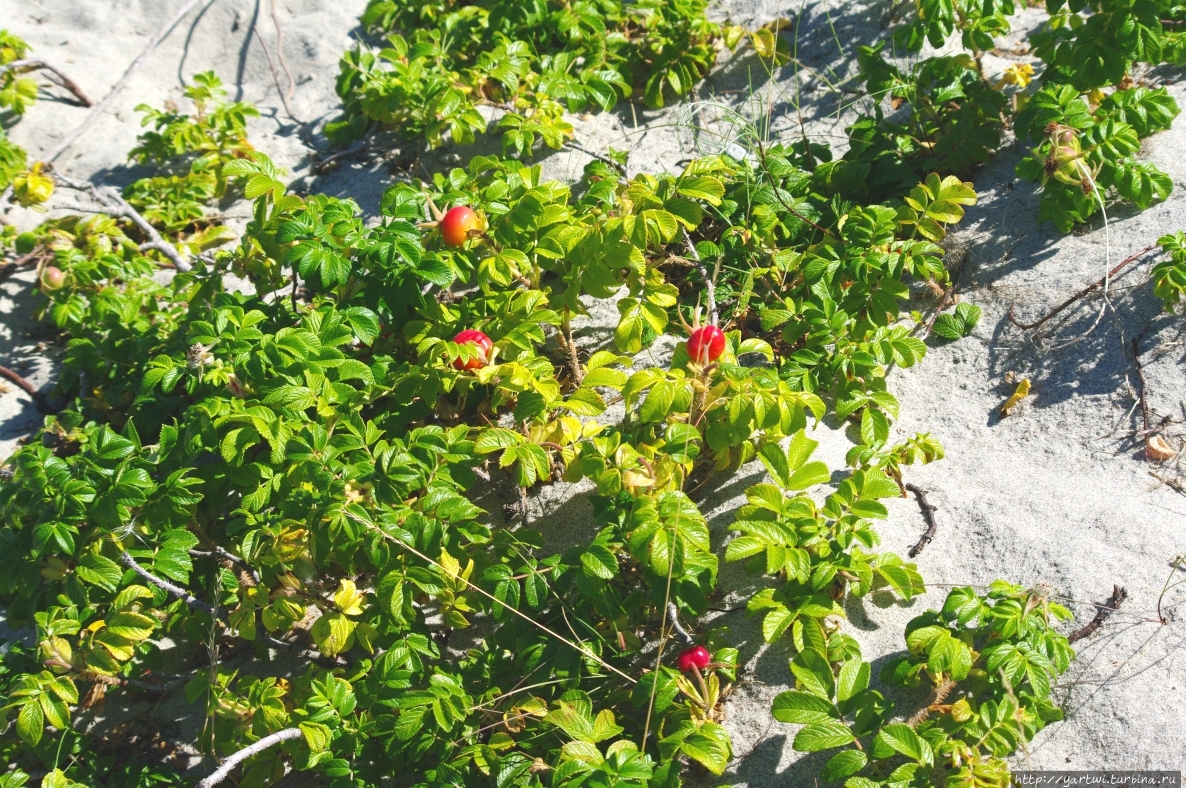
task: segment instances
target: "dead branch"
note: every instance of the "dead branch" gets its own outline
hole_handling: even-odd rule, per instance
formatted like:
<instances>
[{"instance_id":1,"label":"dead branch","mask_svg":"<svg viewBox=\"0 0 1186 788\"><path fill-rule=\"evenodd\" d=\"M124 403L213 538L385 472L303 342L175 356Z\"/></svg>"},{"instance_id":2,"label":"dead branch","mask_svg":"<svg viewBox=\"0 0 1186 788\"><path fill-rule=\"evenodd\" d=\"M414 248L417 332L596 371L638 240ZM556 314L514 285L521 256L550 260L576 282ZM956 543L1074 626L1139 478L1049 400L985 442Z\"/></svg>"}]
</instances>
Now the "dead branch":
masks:
<instances>
[{"instance_id":1,"label":"dead branch","mask_svg":"<svg viewBox=\"0 0 1186 788\"><path fill-rule=\"evenodd\" d=\"M120 556L123 563L131 569L144 580L164 590L175 597L185 601L188 606L196 610L207 613L217 620L220 618L219 611L211 605L198 599L184 589L170 582L152 574L138 564L128 551L123 551Z\"/></svg>"},{"instance_id":2,"label":"dead branch","mask_svg":"<svg viewBox=\"0 0 1186 788\"><path fill-rule=\"evenodd\" d=\"M1097 289L1102 287L1112 278L1124 268L1157 247L1157 244L1150 244L1119 263L1109 271L1107 275L1079 291L1035 322L1029 323L1021 323L1015 316L1014 312L1016 304L1011 305L1008 315L1009 322L1024 330L1030 330L1040 327L1052 318L1079 300Z\"/></svg>"},{"instance_id":3,"label":"dead branch","mask_svg":"<svg viewBox=\"0 0 1186 788\"><path fill-rule=\"evenodd\" d=\"M78 181L56 172L52 175L56 181L66 187L87 193L111 215L130 219L150 240L139 247L142 252L153 248L163 254L179 271L186 272L192 270L192 264L171 243L164 239L156 229L114 189L110 187L97 187L94 183Z\"/></svg>"},{"instance_id":4,"label":"dead branch","mask_svg":"<svg viewBox=\"0 0 1186 788\"><path fill-rule=\"evenodd\" d=\"M126 85L132 76L143 64L147 58L181 20L198 4L201 0L188 0L176 14L159 29L105 97L95 106L80 125L63 139L44 158L45 163L51 163L55 160L90 128L97 119L113 102L118 94Z\"/></svg>"},{"instance_id":5,"label":"dead branch","mask_svg":"<svg viewBox=\"0 0 1186 788\"><path fill-rule=\"evenodd\" d=\"M303 734L299 728L288 728L267 736L235 753L229 757L212 773L198 783L198 788L211 788L226 779L232 770L242 762L284 741L301 738Z\"/></svg>"},{"instance_id":6,"label":"dead branch","mask_svg":"<svg viewBox=\"0 0 1186 788\"><path fill-rule=\"evenodd\" d=\"M57 413L61 410L53 406L46 395L41 392L22 376L5 367L0 366L0 376L8 380L26 392L33 400L39 412L47 415Z\"/></svg>"},{"instance_id":7,"label":"dead branch","mask_svg":"<svg viewBox=\"0 0 1186 788\"><path fill-rule=\"evenodd\" d=\"M36 260L46 249L42 246L37 246L32 251L9 262L0 267L0 284L5 281L18 269Z\"/></svg>"},{"instance_id":8,"label":"dead branch","mask_svg":"<svg viewBox=\"0 0 1186 788\"><path fill-rule=\"evenodd\" d=\"M1127 592L1125 588L1114 585L1113 592L1110 598L1102 606L1098 606L1094 618L1087 624L1069 635L1068 642L1074 643L1091 635L1118 609L1120 605L1127 597Z\"/></svg>"},{"instance_id":9,"label":"dead branch","mask_svg":"<svg viewBox=\"0 0 1186 788\"><path fill-rule=\"evenodd\" d=\"M20 59L0 67L0 73L11 71L15 73L25 73L38 70L47 71L51 76L51 80L74 95L84 107L93 107L94 103L75 82L54 66L42 60L36 59Z\"/></svg>"},{"instance_id":10,"label":"dead branch","mask_svg":"<svg viewBox=\"0 0 1186 788\"><path fill-rule=\"evenodd\" d=\"M682 230L684 243L689 255L705 283L710 321L711 325L718 326L719 318L715 296L715 284L712 278L708 275L707 270L701 259L688 231L685 226Z\"/></svg>"},{"instance_id":11,"label":"dead branch","mask_svg":"<svg viewBox=\"0 0 1186 788\"><path fill-rule=\"evenodd\" d=\"M927 491L911 483L906 483L905 488L915 494L921 513L928 527L916 543L908 552L908 556L913 558L920 554L927 544L933 540L937 530L937 521L935 517L938 507L928 502L927 497Z\"/></svg>"}]
</instances>

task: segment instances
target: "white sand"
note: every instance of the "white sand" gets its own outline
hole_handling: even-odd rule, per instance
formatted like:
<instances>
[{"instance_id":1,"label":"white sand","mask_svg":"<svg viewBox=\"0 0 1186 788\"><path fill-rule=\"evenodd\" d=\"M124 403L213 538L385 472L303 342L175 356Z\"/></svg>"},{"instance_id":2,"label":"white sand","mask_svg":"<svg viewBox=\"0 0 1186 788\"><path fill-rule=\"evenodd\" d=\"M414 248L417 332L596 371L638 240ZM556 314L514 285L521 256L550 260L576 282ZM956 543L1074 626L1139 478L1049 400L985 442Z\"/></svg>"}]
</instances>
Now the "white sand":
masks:
<instances>
[{"instance_id":1,"label":"white sand","mask_svg":"<svg viewBox=\"0 0 1186 788\"><path fill-rule=\"evenodd\" d=\"M1068 236L1038 222L1034 185L1014 181L1013 170L1025 147L1012 143L974 179L981 198L955 239L968 250L958 276L963 297L985 310L974 336L949 345L932 340L929 356L913 369L893 372L890 387L902 401L901 436L931 430L948 449L945 461L906 471L907 479L929 490L941 523L935 540L918 559L922 574L935 590L909 607L851 603L849 625L876 668L903 648L902 628L912 615L941 603L948 584L985 584L1000 576L1023 584L1050 583L1085 623L1117 583L1128 588L1129 602L1098 633L1079 644L1080 657L1057 691L1068 718L1048 728L1013 761L1017 768L1186 769L1186 719L1182 588L1170 592L1161 605L1168 624L1156 623L1157 599L1175 555L1186 552L1186 499L1153 478L1151 470L1173 477L1175 470L1151 466L1124 435L1138 425L1131 392L1137 381L1127 342L1140 334L1150 405L1157 416L1185 416L1180 317L1164 314L1147 281L1148 262L1132 266L1112 287L1115 311L1084 337L1101 306L1097 296L1064 313L1036 343L1008 324L1004 316L1013 302L1021 319L1033 319L1103 273L1106 257L1102 223ZM242 99L257 102L267 117L252 123L252 142L300 179L299 187L354 198L372 215L391 176L384 162L356 163L315 178L308 172L305 150L285 118L259 40L247 41L253 20L275 56L276 41L267 1L213 0L175 29L95 128L59 161L69 174L121 185L138 176L124 161L139 129L135 105L180 101L180 79L213 68ZM0 0L0 20L97 97L104 95L150 36L182 2L43 0ZM764 647L756 622L739 613L723 614L750 670L728 703L736 760L723 782L754 786L810 785L823 759L791 750L795 727L770 721L769 700L791 684L784 646ZM337 111L333 85L338 55L349 45L363 1L280 0L286 52L299 83L291 107L307 122ZM855 45L873 40L884 5L827 0L785 7L769 0L733 0L712 13L749 25L801 11L798 53L803 62L837 84L855 68ZM774 132L799 134L798 102L809 134L842 150L847 101L804 72L797 95L794 66L779 70L772 83L752 54L724 59L697 95L706 99L715 91L739 109L751 85L773 100ZM697 149L677 107L656 114L624 104L613 113L576 122L579 140L589 148L632 147L631 172L671 169ZM1142 213L1118 208L1111 221L1112 263L1186 223L1186 119L1173 129L1148 141L1141 155L1170 173L1177 188L1169 201ZM54 377L53 352L36 344L52 335L31 321L33 299L27 274L0 287L0 361L48 388ZM588 503L560 485L533 499L532 518L557 540L592 536ZM36 156L83 119L86 110L48 98L36 104L10 134ZM704 508L721 547L744 488L760 480L761 468L749 467L733 478L718 478ZM41 419L22 392L0 395L0 458ZM925 527L914 500L899 500L881 530L886 548L904 555ZM175 701L139 711L173 730L192 730L199 709ZM1032 378L1035 392L1015 414L1001 421L996 411L1009 392L1003 377L1010 371ZM730 565L721 573L724 606L736 607L756 582ZM617 310L601 304L579 334L587 342L604 342ZM575 178L586 157L564 151L543 160L549 177ZM820 428L822 458L839 469L847 443L842 435ZM429 167L462 162L492 143L425 156ZM27 227L44 217L15 209L9 219ZM1027 11L1019 28L1033 27L1041 16ZM1179 104L1186 104L1186 89L1172 87ZM988 57L990 72L1007 62ZM1181 427L1168 429L1179 447ZM701 138L701 151L720 142Z\"/></svg>"}]
</instances>

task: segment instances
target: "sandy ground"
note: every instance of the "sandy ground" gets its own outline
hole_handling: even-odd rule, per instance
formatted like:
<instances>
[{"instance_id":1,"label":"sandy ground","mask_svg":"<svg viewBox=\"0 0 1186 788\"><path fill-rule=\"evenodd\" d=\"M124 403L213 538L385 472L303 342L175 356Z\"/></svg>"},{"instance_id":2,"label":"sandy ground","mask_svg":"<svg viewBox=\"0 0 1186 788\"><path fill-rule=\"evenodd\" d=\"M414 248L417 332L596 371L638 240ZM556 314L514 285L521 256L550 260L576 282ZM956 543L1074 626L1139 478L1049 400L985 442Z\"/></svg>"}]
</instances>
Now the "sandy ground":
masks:
<instances>
[{"instance_id":1,"label":"sandy ground","mask_svg":"<svg viewBox=\"0 0 1186 788\"><path fill-rule=\"evenodd\" d=\"M1011 142L974 180L981 199L954 240L961 295L985 310L975 335L950 345L932 339L927 359L913 369L892 372L891 389L901 398L900 434L931 430L947 448L945 461L906 472L939 506L940 531L917 561L932 591L911 605L852 603L847 624L876 668L903 649L902 629L911 616L941 603L948 585L985 584L1000 576L1023 584L1048 583L1084 624L1117 583L1127 588L1130 600L1096 635L1080 643L1079 659L1056 691L1068 714L1013 759L1017 769L1186 769L1186 666L1181 648L1186 630L1186 594L1173 589L1156 609L1175 556L1186 552L1186 499L1152 475L1175 478L1176 469L1152 467L1127 435L1140 424L1134 408L1137 377L1130 342L1137 336L1154 420L1186 417L1181 317L1164 314L1147 281L1148 260L1129 268L1110 291L1113 309L1092 328L1103 302L1092 298L1069 310L1037 337L1024 335L1004 318L1013 303L1022 319L1032 319L1102 274L1106 265L1186 225L1186 119L1148 142L1140 155L1168 171L1176 185L1171 200L1142 213L1117 210L1106 233L1101 221L1067 237L1038 222L1034 185L1016 181L1012 171L1025 148ZM591 149L628 148L631 172L671 169L696 152L714 152L735 133L728 117L768 118L773 137L808 135L842 150L854 95L837 89L855 68L855 46L883 35L877 24L888 3L731 0L714 8L713 17L755 26L781 16L796 18L799 67L787 66L770 75L751 54L727 55L698 91L699 103L652 113L625 102L612 113L574 120L579 141ZM180 99L181 81L196 71L215 69L237 97L257 103L265 115L251 127L253 143L290 171L297 188L354 197L368 214L415 146L315 176L293 122L284 115L260 39L275 55L277 42L268 1L209 0L174 30L92 131L59 161L68 174L121 185L139 176L124 160L140 128L134 106ZM181 1L0 0L0 19L95 96L102 96ZM770 721L769 701L792 683L784 646L764 647L756 621L731 611L711 623L730 626L748 667L727 705L737 758L721 781L736 786L810 785L823 759L791 750L795 727ZM279 0L285 51L298 83L290 107L297 118L308 123L333 114L337 56L350 45L364 0ZM30 278L17 276L0 287L0 360L47 390L54 378L54 339L34 320ZM593 535L590 507L577 488L560 485L533 497L531 518L558 543ZM51 90L10 133L34 154L47 149L86 114ZM760 465L714 481L702 504L721 550L744 489L762 478ZM0 458L41 419L23 392L0 395ZM886 548L904 555L924 527L915 501L899 500L881 530ZM177 700L137 711L184 738L198 711ZM760 583L732 565L721 573L722 607L735 608ZM1013 416L998 418L1009 372L1032 379L1034 393ZM588 346L606 342L617 310L601 303L577 334ZM549 153L543 160L548 177L575 179L586 160L582 153ZM817 429L822 458L841 468L847 439L828 424ZM425 167L451 166L494 144L424 156ZM44 217L15 209L9 220L28 227ZM671 343L662 341L640 361L662 360ZM1041 16L1027 11L1015 25L1020 32L1033 27ZM1181 447L1180 426L1169 426L1173 444ZM988 57L990 73L1008 62ZM1181 71L1158 75L1168 81L1182 78ZM1170 89L1186 105L1186 89Z\"/></svg>"}]
</instances>

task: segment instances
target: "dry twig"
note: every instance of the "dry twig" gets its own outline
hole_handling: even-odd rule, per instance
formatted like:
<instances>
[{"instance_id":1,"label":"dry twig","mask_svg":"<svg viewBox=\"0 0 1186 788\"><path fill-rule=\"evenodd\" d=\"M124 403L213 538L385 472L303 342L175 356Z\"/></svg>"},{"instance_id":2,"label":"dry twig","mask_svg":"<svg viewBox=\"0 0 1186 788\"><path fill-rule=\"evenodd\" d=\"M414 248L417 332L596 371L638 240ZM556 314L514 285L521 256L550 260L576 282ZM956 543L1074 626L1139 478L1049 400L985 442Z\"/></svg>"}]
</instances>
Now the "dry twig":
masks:
<instances>
[{"instance_id":1,"label":"dry twig","mask_svg":"<svg viewBox=\"0 0 1186 788\"><path fill-rule=\"evenodd\" d=\"M678 617L678 610L674 602L669 601L667 609L670 622L673 629L683 642L687 645L693 645L695 641L692 635L687 632L680 623Z\"/></svg>"},{"instance_id":2,"label":"dry twig","mask_svg":"<svg viewBox=\"0 0 1186 788\"><path fill-rule=\"evenodd\" d=\"M909 557L913 558L920 554L927 544L932 541L937 530L937 521L935 517L938 507L928 502L927 497L927 491L911 483L906 483L905 488L914 493L924 519L928 526L926 530L916 543L908 552Z\"/></svg>"},{"instance_id":3,"label":"dry twig","mask_svg":"<svg viewBox=\"0 0 1186 788\"><path fill-rule=\"evenodd\" d=\"M1068 642L1073 643L1090 636L1118 609L1120 605L1127 597L1127 592L1125 588L1114 585L1113 593L1104 605L1098 606L1094 618L1087 624L1069 635Z\"/></svg>"},{"instance_id":4,"label":"dry twig","mask_svg":"<svg viewBox=\"0 0 1186 788\"><path fill-rule=\"evenodd\" d=\"M1085 296L1097 289L1105 286L1107 282L1124 268L1157 247L1157 244L1150 244L1119 263L1108 272L1106 276L1087 286L1057 306L1037 321L1030 323L1022 323L1014 315L1016 304L1011 305L1008 315L1009 322L1024 330L1030 330L1040 327L1052 318Z\"/></svg>"},{"instance_id":5,"label":"dry twig","mask_svg":"<svg viewBox=\"0 0 1186 788\"><path fill-rule=\"evenodd\" d=\"M78 85L60 70L45 61L37 59L19 59L0 67L0 74L9 71L16 73L25 73L37 70L43 70L57 78L51 80L74 95L84 107L93 107L94 103L82 90Z\"/></svg>"}]
</instances>

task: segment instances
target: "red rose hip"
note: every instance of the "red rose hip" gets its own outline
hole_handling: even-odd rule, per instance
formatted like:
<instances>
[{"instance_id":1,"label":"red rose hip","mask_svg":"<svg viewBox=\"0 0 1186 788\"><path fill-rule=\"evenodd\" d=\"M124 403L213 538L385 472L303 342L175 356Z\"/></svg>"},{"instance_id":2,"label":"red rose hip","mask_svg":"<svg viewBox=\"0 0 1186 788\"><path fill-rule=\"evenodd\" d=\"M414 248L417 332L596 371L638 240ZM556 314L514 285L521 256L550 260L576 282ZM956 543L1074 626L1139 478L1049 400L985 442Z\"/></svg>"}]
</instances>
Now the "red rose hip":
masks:
<instances>
[{"instance_id":1,"label":"red rose hip","mask_svg":"<svg viewBox=\"0 0 1186 788\"><path fill-rule=\"evenodd\" d=\"M493 343L487 335L480 331L472 329L467 329L458 333L454 338L454 342L460 345L465 344L471 344L477 346L478 354L467 359L458 358L453 361L454 368L461 370L471 370L480 368L489 363Z\"/></svg>"},{"instance_id":2,"label":"red rose hip","mask_svg":"<svg viewBox=\"0 0 1186 788\"><path fill-rule=\"evenodd\" d=\"M469 239L469 232L479 228L479 222L477 214L470 208L466 206L457 206L448 210L441 220L440 227L442 237L446 245L454 248L462 246Z\"/></svg>"},{"instance_id":3,"label":"red rose hip","mask_svg":"<svg viewBox=\"0 0 1186 788\"><path fill-rule=\"evenodd\" d=\"M704 364L717 360L722 354L725 348L725 336L723 331L715 326L704 326L694 330L687 341L687 349L690 358L697 363Z\"/></svg>"},{"instance_id":4,"label":"red rose hip","mask_svg":"<svg viewBox=\"0 0 1186 788\"><path fill-rule=\"evenodd\" d=\"M678 666L681 671L686 672L690 671L693 667L703 670L711 663L711 656L707 649L702 645L697 645L688 648L679 654L677 661Z\"/></svg>"}]
</instances>

